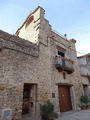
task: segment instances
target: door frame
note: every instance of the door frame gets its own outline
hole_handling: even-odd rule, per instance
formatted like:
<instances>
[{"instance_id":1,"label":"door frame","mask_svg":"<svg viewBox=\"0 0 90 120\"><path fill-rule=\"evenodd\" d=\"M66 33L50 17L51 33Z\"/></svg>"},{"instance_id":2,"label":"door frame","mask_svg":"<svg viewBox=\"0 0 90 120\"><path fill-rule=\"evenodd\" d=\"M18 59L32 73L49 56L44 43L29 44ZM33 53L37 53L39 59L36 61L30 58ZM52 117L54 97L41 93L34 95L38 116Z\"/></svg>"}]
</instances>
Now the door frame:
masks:
<instances>
[{"instance_id":1,"label":"door frame","mask_svg":"<svg viewBox=\"0 0 90 120\"><path fill-rule=\"evenodd\" d=\"M59 83L58 85L57 83L58 89L58 95L59 107L59 111L60 109L60 103L59 90L59 86L66 86L70 87L70 96L71 100L72 110L71 111L76 109L75 104L74 94L73 85L71 84L63 83ZM62 113L61 110L60 113ZM67 112L68 112L68 111L67 110Z\"/></svg>"},{"instance_id":2,"label":"door frame","mask_svg":"<svg viewBox=\"0 0 90 120\"><path fill-rule=\"evenodd\" d=\"M35 83L24 83L23 86L23 91L24 93L24 89L25 85L33 86L33 95L34 93L33 100L34 100L33 103L33 120L36 120L36 112L37 100L37 84ZM24 98L23 97L23 99L24 99ZM23 110L23 107L22 108ZM30 115L30 112L29 113ZM23 114L22 113L22 115L23 115Z\"/></svg>"}]
</instances>

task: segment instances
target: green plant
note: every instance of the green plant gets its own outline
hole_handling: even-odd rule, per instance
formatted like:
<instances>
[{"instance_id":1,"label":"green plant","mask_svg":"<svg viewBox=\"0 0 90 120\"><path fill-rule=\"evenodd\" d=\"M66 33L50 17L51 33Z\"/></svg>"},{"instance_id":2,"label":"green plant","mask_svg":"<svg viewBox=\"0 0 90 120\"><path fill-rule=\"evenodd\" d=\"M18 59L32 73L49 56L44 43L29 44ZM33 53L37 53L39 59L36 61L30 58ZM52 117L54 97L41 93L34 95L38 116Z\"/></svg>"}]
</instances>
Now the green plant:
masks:
<instances>
[{"instance_id":1,"label":"green plant","mask_svg":"<svg viewBox=\"0 0 90 120\"><path fill-rule=\"evenodd\" d=\"M40 106L40 115L41 115L43 120L52 120L53 117L55 117L54 109L54 105L48 101L47 104L41 105Z\"/></svg>"},{"instance_id":2,"label":"green plant","mask_svg":"<svg viewBox=\"0 0 90 120\"><path fill-rule=\"evenodd\" d=\"M81 99L81 102L85 104L86 105L87 105L89 101L87 96L81 96L80 101Z\"/></svg>"}]
</instances>

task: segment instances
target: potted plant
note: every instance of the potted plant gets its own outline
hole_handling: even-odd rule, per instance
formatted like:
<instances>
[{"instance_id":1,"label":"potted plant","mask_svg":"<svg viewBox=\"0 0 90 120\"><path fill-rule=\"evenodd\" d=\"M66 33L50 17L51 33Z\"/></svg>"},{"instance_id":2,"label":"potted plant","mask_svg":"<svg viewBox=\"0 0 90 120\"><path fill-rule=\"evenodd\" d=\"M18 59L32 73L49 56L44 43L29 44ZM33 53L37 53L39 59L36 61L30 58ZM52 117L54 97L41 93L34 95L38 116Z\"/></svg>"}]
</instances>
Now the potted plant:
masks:
<instances>
[{"instance_id":1,"label":"potted plant","mask_svg":"<svg viewBox=\"0 0 90 120\"><path fill-rule=\"evenodd\" d=\"M82 97L81 95L80 101L81 99L81 104L83 105L81 105L83 110L86 110L88 106L88 101L89 103L88 97L83 95Z\"/></svg>"},{"instance_id":2,"label":"potted plant","mask_svg":"<svg viewBox=\"0 0 90 120\"><path fill-rule=\"evenodd\" d=\"M42 120L55 120L56 115L54 111L54 105L48 101L46 104L42 105L40 105L40 113Z\"/></svg>"}]
</instances>

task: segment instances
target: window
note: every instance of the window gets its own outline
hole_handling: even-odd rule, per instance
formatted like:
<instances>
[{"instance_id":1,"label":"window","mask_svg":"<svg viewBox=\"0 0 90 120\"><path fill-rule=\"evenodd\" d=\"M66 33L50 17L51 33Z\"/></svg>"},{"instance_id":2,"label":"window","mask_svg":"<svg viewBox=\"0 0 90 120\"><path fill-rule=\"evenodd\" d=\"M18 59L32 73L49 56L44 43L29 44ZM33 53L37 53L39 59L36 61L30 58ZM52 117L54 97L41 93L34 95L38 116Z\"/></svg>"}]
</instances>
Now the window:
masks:
<instances>
[{"instance_id":1,"label":"window","mask_svg":"<svg viewBox=\"0 0 90 120\"><path fill-rule=\"evenodd\" d=\"M63 74L63 78L66 79L66 75L64 71Z\"/></svg>"},{"instance_id":2,"label":"window","mask_svg":"<svg viewBox=\"0 0 90 120\"><path fill-rule=\"evenodd\" d=\"M62 53L59 49L58 52L58 61L59 65L61 62L64 67L65 65L65 61L62 57L66 56L65 55L63 51Z\"/></svg>"},{"instance_id":3,"label":"window","mask_svg":"<svg viewBox=\"0 0 90 120\"><path fill-rule=\"evenodd\" d=\"M64 65L65 64L65 60L63 60L63 57L65 57L65 49L59 46L58 45L56 51L57 49L57 57L56 55L57 59L57 63L62 65L63 64Z\"/></svg>"},{"instance_id":4,"label":"window","mask_svg":"<svg viewBox=\"0 0 90 120\"><path fill-rule=\"evenodd\" d=\"M0 47L0 52L2 52L2 49Z\"/></svg>"},{"instance_id":5,"label":"window","mask_svg":"<svg viewBox=\"0 0 90 120\"><path fill-rule=\"evenodd\" d=\"M31 16L31 18L30 16L26 22L26 26L25 27L26 29L28 25L34 20L34 16Z\"/></svg>"},{"instance_id":6,"label":"window","mask_svg":"<svg viewBox=\"0 0 90 120\"><path fill-rule=\"evenodd\" d=\"M57 54L61 56L62 57L66 56L65 55L65 53L66 49L59 46L57 46Z\"/></svg>"},{"instance_id":7,"label":"window","mask_svg":"<svg viewBox=\"0 0 90 120\"><path fill-rule=\"evenodd\" d=\"M59 56L64 57L64 53L59 50L58 51L58 55L61 55Z\"/></svg>"},{"instance_id":8,"label":"window","mask_svg":"<svg viewBox=\"0 0 90 120\"><path fill-rule=\"evenodd\" d=\"M90 64L90 57L88 57L88 64Z\"/></svg>"}]
</instances>

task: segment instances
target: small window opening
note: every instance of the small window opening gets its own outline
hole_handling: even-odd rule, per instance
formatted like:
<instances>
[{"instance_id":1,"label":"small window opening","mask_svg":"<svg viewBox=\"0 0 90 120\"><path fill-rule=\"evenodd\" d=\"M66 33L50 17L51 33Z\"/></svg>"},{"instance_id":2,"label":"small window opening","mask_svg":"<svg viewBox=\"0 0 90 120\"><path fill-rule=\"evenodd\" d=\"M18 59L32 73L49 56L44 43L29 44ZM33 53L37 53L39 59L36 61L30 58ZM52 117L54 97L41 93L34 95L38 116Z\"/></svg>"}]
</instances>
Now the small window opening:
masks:
<instances>
[{"instance_id":1,"label":"small window opening","mask_svg":"<svg viewBox=\"0 0 90 120\"><path fill-rule=\"evenodd\" d=\"M66 79L66 74L67 73L63 72L63 78Z\"/></svg>"},{"instance_id":2,"label":"small window opening","mask_svg":"<svg viewBox=\"0 0 90 120\"><path fill-rule=\"evenodd\" d=\"M58 51L58 55L61 55L59 56L64 57L64 53L59 50Z\"/></svg>"},{"instance_id":3,"label":"small window opening","mask_svg":"<svg viewBox=\"0 0 90 120\"><path fill-rule=\"evenodd\" d=\"M2 49L0 47L0 52L2 52Z\"/></svg>"},{"instance_id":4,"label":"small window opening","mask_svg":"<svg viewBox=\"0 0 90 120\"><path fill-rule=\"evenodd\" d=\"M31 18L30 16L26 22L26 26L25 27L26 29L28 25L34 20L34 16L31 16Z\"/></svg>"},{"instance_id":5,"label":"small window opening","mask_svg":"<svg viewBox=\"0 0 90 120\"><path fill-rule=\"evenodd\" d=\"M31 102L31 109L33 106L33 102Z\"/></svg>"},{"instance_id":6,"label":"small window opening","mask_svg":"<svg viewBox=\"0 0 90 120\"><path fill-rule=\"evenodd\" d=\"M52 93L52 98L55 98L55 93Z\"/></svg>"}]
</instances>

